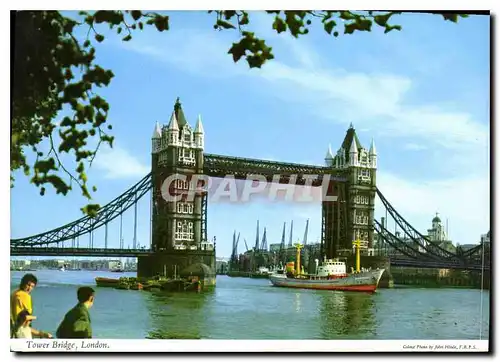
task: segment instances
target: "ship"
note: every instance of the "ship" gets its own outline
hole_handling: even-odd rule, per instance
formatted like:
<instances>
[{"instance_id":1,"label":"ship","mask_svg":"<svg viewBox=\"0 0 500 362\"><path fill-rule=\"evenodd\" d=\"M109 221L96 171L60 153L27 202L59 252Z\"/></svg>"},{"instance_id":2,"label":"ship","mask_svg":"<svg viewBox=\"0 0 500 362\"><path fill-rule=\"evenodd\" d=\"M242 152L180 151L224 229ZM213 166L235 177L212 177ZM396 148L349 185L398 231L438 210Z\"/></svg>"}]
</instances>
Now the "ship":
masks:
<instances>
[{"instance_id":1,"label":"ship","mask_svg":"<svg viewBox=\"0 0 500 362\"><path fill-rule=\"evenodd\" d=\"M95 279L97 286L102 287L116 287L120 284L120 280L119 279L115 279L102 277L96 277Z\"/></svg>"},{"instance_id":2,"label":"ship","mask_svg":"<svg viewBox=\"0 0 500 362\"><path fill-rule=\"evenodd\" d=\"M300 244L296 244L297 252L297 268L293 271L294 263L287 263L286 273L280 272L274 273L269 276L269 280L273 286L281 287L311 289L349 291L368 292L372 293L376 291L380 280L385 269L377 269L375 270L360 268L360 241L358 240L353 243L356 247L356 270L352 270L352 273L347 273L345 262L337 258L333 259L324 259L323 264L318 266L319 262L316 258L316 274L307 274L302 271L300 267L300 250L303 246Z\"/></svg>"}]
</instances>

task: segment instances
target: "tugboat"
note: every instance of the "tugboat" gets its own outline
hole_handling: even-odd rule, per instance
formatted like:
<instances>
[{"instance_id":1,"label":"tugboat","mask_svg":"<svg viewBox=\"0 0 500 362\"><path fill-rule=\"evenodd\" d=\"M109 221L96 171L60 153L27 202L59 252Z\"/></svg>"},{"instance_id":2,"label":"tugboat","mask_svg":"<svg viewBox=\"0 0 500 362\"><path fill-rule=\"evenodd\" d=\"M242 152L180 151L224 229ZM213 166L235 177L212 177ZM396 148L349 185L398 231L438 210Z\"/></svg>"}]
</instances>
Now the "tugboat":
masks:
<instances>
[{"instance_id":1,"label":"tugboat","mask_svg":"<svg viewBox=\"0 0 500 362\"><path fill-rule=\"evenodd\" d=\"M318 261L316 258L316 274L307 274L301 273L300 264L300 251L303 245L299 244L295 244L297 251L297 266L294 274L293 271L283 274L274 273L269 276L270 282L275 286L281 287L313 289L349 291L375 292L377 288L384 269L379 269L373 270L360 268L360 241L358 239L353 243L356 248L356 270L351 273L346 273L346 263L338 259L325 259L321 266L318 266Z\"/></svg>"}]
</instances>

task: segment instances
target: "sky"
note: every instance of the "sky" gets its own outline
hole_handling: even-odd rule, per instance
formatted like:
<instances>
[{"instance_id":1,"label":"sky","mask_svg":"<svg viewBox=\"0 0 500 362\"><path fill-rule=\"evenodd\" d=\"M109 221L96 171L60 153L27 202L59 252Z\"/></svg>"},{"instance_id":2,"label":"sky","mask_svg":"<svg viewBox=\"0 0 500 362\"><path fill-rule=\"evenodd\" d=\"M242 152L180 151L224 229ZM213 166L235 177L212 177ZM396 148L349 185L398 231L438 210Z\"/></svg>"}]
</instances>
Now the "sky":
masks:
<instances>
[{"instance_id":1,"label":"sky","mask_svg":"<svg viewBox=\"0 0 500 362\"><path fill-rule=\"evenodd\" d=\"M449 236L455 244L477 243L490 227L489 119L490 91L489 17L473 16L456 24L445 21L439 16L408 14L394 18L404 29L385 34L377 29L371 32L331 37L324 32L319 22L313 24L309 35L297 39L285 34L277 35L272 29L272 18L263 13L250 13L251 29L272 47L276 58L259 69L249 69L244 59L235 65L227 51L239 35L235 32L213 30L214 16L201 12L170 12L170 31L161 33L150 27L135 34L127 44L101 27L107 39L97 46L97 62L105 69L112 69L115 75L110 85L98 91L111 105L108 121L113 125L114 147L101 149L89 173L90 182L98 188L93 200L105 205L141 179L151 170L151 138L156 121L167 125L176 98L180 97L188 122L194 127L198 113L202 117L205 134L205 153L322 165L329 144L336 153L351 122L366 149L374 138L378 155L377 186L400 214L422 233L426 233L436 212L448 224ZM243 240L251 247L255 244L256 222L260 219L260 233L267 227L267 244L280 243L283 223L287 222L287 241L290 221L294 220L294 241L304 233L306 220L310 219L308 242L319 241L321 230L321 206L319 202L309 204L257 201L247 204L212 203L208 211L208 237L217 237L217 256L230 256L233 231L241 232L239 252L245 251ZM40 233L68 223L83 216L80 209L87 202L77 190L68 196L57 195L50 187L43 197L22 173L16 173L16 184L11 193L11 238L18 238ZM150 245L150 204L148 194L138 202L138 243ZM133 243L134 208L123 215L123 235L125 246ZM119 246L119 223L119 218L110 224L108 246ZM94 246L104 245L104 230L98 230L94 236ZM386 215L381 202L376 200L376 218ZM84 41L87 28L80 28L77 36ZM88 236L81 238L80 245L88 245Z\"/></svg>"}]
</instances>

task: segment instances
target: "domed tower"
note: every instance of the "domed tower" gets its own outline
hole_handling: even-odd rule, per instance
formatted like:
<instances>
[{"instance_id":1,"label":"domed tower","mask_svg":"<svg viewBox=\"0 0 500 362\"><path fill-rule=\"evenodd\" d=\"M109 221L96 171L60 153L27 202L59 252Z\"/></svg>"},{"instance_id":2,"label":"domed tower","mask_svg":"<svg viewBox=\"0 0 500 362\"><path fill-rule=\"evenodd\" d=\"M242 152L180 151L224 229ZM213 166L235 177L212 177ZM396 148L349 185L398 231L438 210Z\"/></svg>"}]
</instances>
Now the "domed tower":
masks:
<instances>
[{"instance_id":1,"label":"domed tower","mask_svg":"<svg viewBox=\"0 0 500 362\"><path fill-rule=\"evenodd\" d=\"M447 237L444 227L440 218L437 213L437 211L435 216L432 220L432 228L428 230L428 235L431 241L438 243L440 243L444 241L446 241Z\"/></svg>"},{"instance_id":2,"label":"domed tower","mask_svg":"<svg viewBox=\"0 0 500 362\"><path fill-rule=\"evenodd\" d=\"M437 212L435 216L432 220L432 227L436 229L437 227L441 225L441 220L438 215L438 214Z\"/></svg>"}]
</instances>

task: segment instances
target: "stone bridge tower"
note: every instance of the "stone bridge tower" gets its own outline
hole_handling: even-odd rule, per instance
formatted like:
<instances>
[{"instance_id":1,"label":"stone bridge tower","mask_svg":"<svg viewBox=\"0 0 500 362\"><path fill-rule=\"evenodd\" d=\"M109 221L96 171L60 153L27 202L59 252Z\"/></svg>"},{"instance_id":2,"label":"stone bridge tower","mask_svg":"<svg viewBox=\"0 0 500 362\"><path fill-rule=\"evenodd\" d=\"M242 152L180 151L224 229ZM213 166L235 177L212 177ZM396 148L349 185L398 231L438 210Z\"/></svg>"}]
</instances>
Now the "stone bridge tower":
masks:
<instances>
[{"instance_id":1,"label":"stone bridge tower","mask_svg":"<svg viewBox=\"0 0 500 362\"><path fill-rule=\"evenodd\" d=\"M168 124L161 127L157 121L152 137L152 245L153 255L139 259L138 272L142 276L162 275L171 276L193 264L204 263L215 271L215 250L214 245L207 242L207 202L208 196L206 192L194 192L200 185L194 176L203 174L204 131L200 115L194 129L188 123L178 98Z\"/></svg>"},{"instance_id":2,"label":"stone bridge tower","mask_svg":"<svg viewBox=\"0 0 500 362\"><path fill-rule=\"evenodd\" d=\"M178 98L168 124L162 128L157 122L152 139L153 211L152 249L156 251L174 249L181 249L198 248L207 240L206 229L206 209L203 201L207 201L203 195L197 194L191 200L186 195L198 185L193 185L192 179L193 175L203 175L203 162L204 132L200 115L194 131L187 121ZM174 201L167 201L164 194L168 191L173 196L184 194L181 199ZM167 184L166 180L173 180Z\"/></svg>"},{"instance_id":3,"label":"stone bridge tower","mask_svg":"<svg viewBox=\"0 0 500 362\"><path fill-rule=\"evenodd\" d=\"M334 156L329 146L325 159L326 166L332 168L332 172L340 172L346 176L347 182L343 184L338 183L332 183L329 188L329 194L338 195L337 202L323 202L323 228L324 252L327 257L346 256L352 254L353 249L352 242L358 238L363 242L362 254L370 254L373 247L374 232L373 227L376 187L377 154L373 139L369 151L361 145L354 128L351 124L340 147Z\"/></svg>"}]
</instances>

